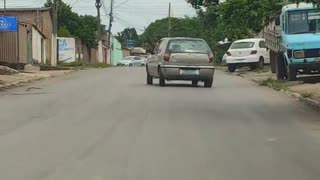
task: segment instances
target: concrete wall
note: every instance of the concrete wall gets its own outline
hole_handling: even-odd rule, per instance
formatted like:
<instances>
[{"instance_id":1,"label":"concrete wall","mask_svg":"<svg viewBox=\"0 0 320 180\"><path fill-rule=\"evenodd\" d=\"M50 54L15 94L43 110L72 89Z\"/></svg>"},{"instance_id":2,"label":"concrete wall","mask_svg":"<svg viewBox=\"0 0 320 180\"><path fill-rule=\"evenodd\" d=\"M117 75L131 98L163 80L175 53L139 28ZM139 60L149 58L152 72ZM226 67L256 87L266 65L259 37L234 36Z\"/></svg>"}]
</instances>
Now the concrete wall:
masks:
<instances>
[{"instance_id":1,"label":"concrete wall","mask_svg":"<svg viewBox=\"0 0 320 180\"><path fill-rule=\"evenodd\" d=\"M121 43L115 38L113 38L113 54L112 52L113 56L112 63L115 67L117 65L119 61L123 58L123 53Z\"/></svg>"},{"instance_id":2,"label":"concrete wall","mask_svg":"<svg viewBox=\"0 0 320 180\"><path fill-rule=\"evenodd\" d=\"M8 9L6 13L7 16L17 16L19 20L27 23L36 25L37 29L38 29L45 35L47 39L46 48L46 59L51 60L52 56L51 57L52 49L52 34L53 28L52 19L50 13L50 9L46 9L32 10L22 10L24 9L18 10L12 10Z\"/></svg>"},{"instance_id":3,"label":"concrete wall","mask_svg":"<svg viewBox=\"0 0 320 180\"><path fill-rule=\"evenodd\" d=\"M42 35L40 34L36 28L32 27L32 59L34 63L38 64L42 63L46 63L46 41Z\"/></svg>"}]
</instances>

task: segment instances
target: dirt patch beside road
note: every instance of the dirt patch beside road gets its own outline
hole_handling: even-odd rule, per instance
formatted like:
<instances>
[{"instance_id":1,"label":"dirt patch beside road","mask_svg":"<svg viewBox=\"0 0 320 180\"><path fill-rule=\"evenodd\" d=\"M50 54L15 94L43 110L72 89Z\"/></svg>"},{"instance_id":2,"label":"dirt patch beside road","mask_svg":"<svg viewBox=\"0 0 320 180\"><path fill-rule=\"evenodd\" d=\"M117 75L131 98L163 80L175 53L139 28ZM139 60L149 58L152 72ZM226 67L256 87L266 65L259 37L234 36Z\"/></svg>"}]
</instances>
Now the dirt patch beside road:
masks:
<instances>
[{"instance_id":1,"label":"dirt patch beside road","mask_svg":"<svg viewBox=\"0 0 320 180\"><path fill-rule=\"evenodd\" d=\"M270 87L279 91L284 91L290 94L296 95L299 99L303 99L305 101L311 100L317 104L320 104L320 76L300 76L297 81L291 82L285 81L281 81L277 80L276 75L272 73L271 72L269 67L266 67L266 68L262 70L250 71L250 70L246 68L242 68L238 70L234 73L232 74L240 76L257 83L260 85ZM222 70L227 71L227 69L221 67L218 69Z\"/></svg>"},{"instance_id":2,"label":"dirt patch beside road","mask_svg":"<svg viewBox=\"0 0 320 180\"><path fill-rule=\"evenodd\" d=\"M72 70L68 70L64 71L41 71L37 72L21 73L13 75L0 75L0 90L8 89L10 88L24 85L33 81L35 81L48 78L59 76L72 72Z\"/></svg>"}]
</instances>

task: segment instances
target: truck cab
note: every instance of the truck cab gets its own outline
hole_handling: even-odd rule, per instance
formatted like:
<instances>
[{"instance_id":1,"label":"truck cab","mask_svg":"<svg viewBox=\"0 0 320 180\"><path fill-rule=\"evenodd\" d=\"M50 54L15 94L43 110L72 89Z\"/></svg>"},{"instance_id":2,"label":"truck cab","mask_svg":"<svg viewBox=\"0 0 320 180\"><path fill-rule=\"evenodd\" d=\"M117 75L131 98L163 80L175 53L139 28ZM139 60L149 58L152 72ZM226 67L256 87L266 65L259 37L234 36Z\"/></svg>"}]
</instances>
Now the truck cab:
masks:
<instances>
[{"instance_id":1,"label":"truck cab","mask_svg":"<svg viewBox=\"0 0 320 180\"><path fill-rule=\"evenodd\" d=\"M290 81L296 80L298 74L320 74L320 10L311 3L301 3L297 4L292 4L283 6L281 13L276 19L275 25L279 27L274 28L274 33L270 33L266 35L266 39L267 47L271 50L270 54L276 54L275 59L275 69L278 79L286 79Z\"/></svg>"}]
</instances>

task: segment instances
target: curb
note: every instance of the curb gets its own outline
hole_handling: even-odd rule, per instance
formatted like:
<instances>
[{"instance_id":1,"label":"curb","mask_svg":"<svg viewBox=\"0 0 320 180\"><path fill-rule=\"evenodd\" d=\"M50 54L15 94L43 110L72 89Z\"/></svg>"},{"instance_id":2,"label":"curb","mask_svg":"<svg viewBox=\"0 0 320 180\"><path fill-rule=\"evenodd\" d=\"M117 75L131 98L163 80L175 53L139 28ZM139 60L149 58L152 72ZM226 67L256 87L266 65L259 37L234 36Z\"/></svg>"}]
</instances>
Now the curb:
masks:
<instances>
[{"instance_id":1,"label":"curb","mask_svg":"<svg viewBox=\"0 0 320 180\"><path fill-rule=\"evenodd\" d=\"M41 77L39 78L28 80L22 80L8 84L0 85L0 91L2 91L16 87L20 87L28 84L32 82L37 81L44 79L47 79L45 78Z\"/></svg>"},{"instance_id":2,"label":"curb","mask_svg":"<svg viewBox=\"0 0 320 180\"><path fill-rule=\"evenodd\" d=\"M280 91L283 92L289 96L295 98L296 98L302 102L313 108L318 109L316 110L320 110L320 102L316 100L309 98L304 98L301 94L290 91L286 91L282 90ZM261 83L260 82L256 80L248 78L247 78L242 74L239 73L236 75L251 81L257 84ZM270 86L266 86L269 88L273 88L272 85Z\"/></svg>"},{"instance_id":3,"label":"curb","mask_svg":"<svg viewBox=\"0 0 320 180\"><path fill-rule=\"evenodd\" d=\"M21 87L26 85L32 82L38 81L46 79L54 78L55 77L59 76L61 75L57 75L57 76L39 77L37 77L33 79L27 80L22 80L14 82L10 84L4 84L0 85L0 91L2 91L17 87ZM61 76L63 75L66 75L76 71L77 70L70 70L72 71L64 72Z\"/></svg>"}]
</instances>

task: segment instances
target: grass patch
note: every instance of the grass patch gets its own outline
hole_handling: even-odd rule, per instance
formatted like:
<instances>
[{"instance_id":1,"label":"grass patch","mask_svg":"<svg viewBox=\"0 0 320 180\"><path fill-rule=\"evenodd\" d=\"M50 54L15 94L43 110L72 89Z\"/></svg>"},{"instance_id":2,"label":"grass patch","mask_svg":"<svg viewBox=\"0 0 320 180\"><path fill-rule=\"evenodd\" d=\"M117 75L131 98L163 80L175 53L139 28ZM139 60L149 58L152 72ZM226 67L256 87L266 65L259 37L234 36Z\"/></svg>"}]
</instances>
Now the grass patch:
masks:
<instances>
[{"instance_id":1,"label":"grass patch","mask_svg":"<svg viewBox=\"0 0 320 180\"><path fill-rule=\"evenodd\" d=\"M107 68L112 66L110 64L98 63L90 63L82 61L77 61L75 62L67 63L63 62L59 62L58 65L58 66L63 67L80 68L80 69L83 68L83 69L86 68Z\"/></svg>"},{"instance_id":2,"label":"grass patch","mask_svg":"<svg viewBox=\"0 0 320 180\"><path fill-rule=\"evenodd\" d=\"M254 69L253 72L260 73L264 73L271 72L271 68L264 68L262 69Z\"/></svg>"},{"instance_id":3,"label":"grass patch","mask_svg":"<svg viewBox=\"0 0 320 180\"><path fill-rule=\"evenodd\" d=\"M313 96L313 94L309 92L303 92L305 93L301 93L301 96L304 98L312 98Z\"/></svg>"},{"instance_id":4,"label":"grass patch","mask_svg":"<svg viewBox=\"0 0 320 180\"><path fill-rule=\"evenodd\" d=\"M263 81L258 85L263 86L265 86L270 87L278 91L283 90L287 90L289 89L287 84L285 83L286 81L275 80L271 78L269 78Z\"/></svg>"}]
</instances>

